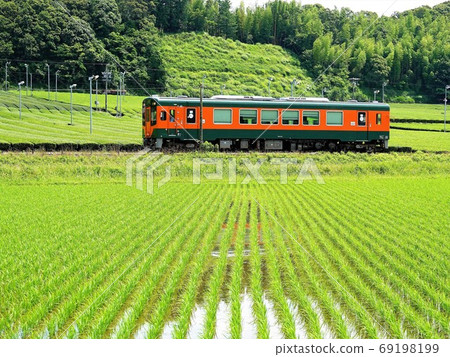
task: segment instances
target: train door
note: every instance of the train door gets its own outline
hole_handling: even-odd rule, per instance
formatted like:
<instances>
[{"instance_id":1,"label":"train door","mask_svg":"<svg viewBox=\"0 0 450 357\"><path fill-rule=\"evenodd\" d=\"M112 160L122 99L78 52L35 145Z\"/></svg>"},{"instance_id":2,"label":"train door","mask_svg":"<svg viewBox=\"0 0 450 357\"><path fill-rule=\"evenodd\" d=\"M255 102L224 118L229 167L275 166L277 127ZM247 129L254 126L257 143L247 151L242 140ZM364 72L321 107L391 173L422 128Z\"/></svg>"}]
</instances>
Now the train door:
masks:
<instances>
[{"instance_id":1,"label":"train door","mask_svg":"<svg viewBox=\"0 0 450 357\"><path fill-rule=\"evenodd\" d=\"M198 129L199 125L199 113L197 109L198 108L186 108L185 124L185 128L188 133L189 133L188 136L191 137L195 137L197 133L196 130Z\"/></svg>"},{"instance_id":2,"label":"train door","mask_svg":"<svg viewBox=\"0 0 450 357\"><path fill-rule=\"evenodd\" d=\"M178 132L178 121L177 114L175 109L167 109L168 115L167 126L168 136L171 137L177 136Z\"/></svg>"},{"instance_id":3,"label":"train door","mask_svg":"<svg viewBox=\"0 0 450 357\"><path fill-rule=\"evenodd\" d=\"M368 140L369 123L368 122L368 113L366 112L358 112L357 124L359 129L365 128L364 129L366 130L361 130L361 135L360 140Z\"/></svg>"}]
</instances>

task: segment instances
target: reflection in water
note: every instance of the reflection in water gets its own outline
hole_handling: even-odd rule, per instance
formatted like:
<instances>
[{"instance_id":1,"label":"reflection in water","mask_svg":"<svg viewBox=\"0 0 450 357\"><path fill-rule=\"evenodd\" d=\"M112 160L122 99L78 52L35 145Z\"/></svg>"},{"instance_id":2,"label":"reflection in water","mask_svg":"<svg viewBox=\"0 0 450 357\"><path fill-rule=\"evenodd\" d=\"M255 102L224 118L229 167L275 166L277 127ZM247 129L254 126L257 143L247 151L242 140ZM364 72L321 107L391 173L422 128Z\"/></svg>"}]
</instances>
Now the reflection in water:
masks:
<instances>
[{"instance_id":1,"label":"reflection in water","mask_svg":"<svg viewBox=\"0 0 450 357\"><path fill-rule=\"evenodd\" d=\"M150 327L150 323L146 322L137 330L134 336L135 339L145 339L147 338Z\"/></svg>"},{"instance_id":2,"label":"reflection in water","mask_svg":"<svg viewBox=\"0 0 450 357\"><path fill-rule=\"evenodd\" d=\"M222 300L219 304L217 312L216 325L216 338L230 338L230 323L231 313L230 304Z\"/></svg>"},{"instance_id":3,"label":"reflection in water","mask_svg":"<svg viewBox=\"0 0 450 357\"><path fill-rule=\"evenodd\" d=\"M269 327L269 334L270 338L275 339L281 339L284 337L280 326L276 317L274 306L272 302L264 295L263 300L263 302L266 307L267 315L267 319Z\"/></svg>"},{"instance_id":4,"label":"reflection in water","mask_svg":"<svg viewBox=\"0 0 450 357\"><path fill-rule=\"evenodd\" d=\"M206 312L205 308L199 305L197 305L192 315L191 324L188 333L188 338L194 339L201 338L201 334L203 329L203 323L205 319Z\"/></svg>"},{"instance_id":5,"label":"reflection in water","mask_svg":"<svg viewBox=\"0 0 450 357\"><path fill-rule=\"evenodd\" d=\"M286 299L290 312L294 318L295 325L297 338L300 339L306 339L308 338L306 329L305 328L303 320L301 318L296 305L293 301L286 297Z\"/></svg>"},{"instance_id":6,"label":"reflection in water","mask_svg":"<svg viewBox=\"0 0 450 357\"><path fill-rule=\"evenodd\" d=\"M252 313L252 300L250 294L245 289L241 303L242 315L242 339L253 339L257 338L257 332Z\"/></svg>"},{"instance_id":7,"label":"reflection in water","mask_svg":"<svg viewBox=\"0 0 450 357\"><path fill-rule=\"evenodd\" d=\"M310 298L310 301L312 308L316 313L319 319L320 327L322 338L327 339L331 339L335 338L333 333L330 329L328 325L324 320L321 310L316 301L315 301Z\"/></svg>"},{"instance_id":8,"label":"reflection in water","mask_svg":"<svg viewBox=\"0 0 450 357\"><path fill-rule=\"evenodd\" d=\"M130 308L128 308L124 313L122 318L120 320L116 325L112 333L110 338L117 338L117 335L125 321L127 320L131 313L132 309Z\"/></svg>"},{"instance_id":9,"label":"reflection in water","mask_svg":"<svg viewBox=\"0 0 450 357\"><path fill-rule=\"evenodd\" d=\"M171 339L172 337L172 333L174 328L176 324L176 321L169 321L165 326L163 332L161 336L162 339Z\"/></svg>"}]
</instances>

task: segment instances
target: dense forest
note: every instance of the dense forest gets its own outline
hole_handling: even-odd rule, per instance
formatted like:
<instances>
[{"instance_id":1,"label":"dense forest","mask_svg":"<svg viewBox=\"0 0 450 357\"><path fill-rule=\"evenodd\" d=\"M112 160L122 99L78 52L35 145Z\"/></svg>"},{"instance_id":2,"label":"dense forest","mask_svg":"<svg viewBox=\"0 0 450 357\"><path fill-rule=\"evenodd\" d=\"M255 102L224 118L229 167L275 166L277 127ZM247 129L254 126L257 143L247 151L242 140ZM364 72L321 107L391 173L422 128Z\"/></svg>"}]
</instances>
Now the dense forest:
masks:
<instances>
[{"instance_id":1,"label":"dense forest","mask_svg":"<svg viewBox=\"0 0 450 357\"><path fill-rule=\"evenodd\" d=\"M134 77L145 87L155 92L163 92L168 76L164 68L159 47L160 37L168 33L195 32L218 36L249 44L262 43L282 46L297 57L301 66L315 82L316 92L327 86L331 99L349 99L352 88L348 78L353 77L361 78L356 96L363 101L373 90L381 88L382 82L387 82L390 90L396 92L398 101L442 101L443 87L450 82L450 1L431 8L427 6L381 18L373 12L353 12L349 9L331 10L318 5L303 5L299 2L275 0L261 6L246 7L243 2L236 10L232 8L229 0L6 0L0 0L0 60L3 65L10 60L11 81L17 80L24 73L24 64L29 63L31 71L36 74L36 85L46 86L46 63L61 71L61 81L85 83L87 74L104 69L107 62L116 82L118 72L123 70L115 64L114 57L129 71L128 82Z\"/></svg>"}]
</instances>

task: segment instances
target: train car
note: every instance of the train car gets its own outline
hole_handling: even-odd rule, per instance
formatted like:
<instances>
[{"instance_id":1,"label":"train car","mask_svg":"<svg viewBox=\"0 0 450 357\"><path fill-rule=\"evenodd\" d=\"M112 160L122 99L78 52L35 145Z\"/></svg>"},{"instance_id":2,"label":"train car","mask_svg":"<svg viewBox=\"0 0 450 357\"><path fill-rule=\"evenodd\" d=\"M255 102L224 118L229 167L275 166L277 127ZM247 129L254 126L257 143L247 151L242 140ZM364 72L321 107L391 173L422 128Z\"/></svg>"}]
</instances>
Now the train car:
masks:
<instances>
[{"instance_id":1,"label":"train car","mask_svg":"<svg viewBox=\"0 0 450 357\"><path fill-rule=\"evenodd\" d=\"M323 98L280 98L232 96L216 96L202 100L202 105L199 98L178 97L168 98L153 96L143 100L142 121L144 145L158 149L165 148L196 148L201 139L218 145L221 150L281 150L292 151L313 149L338 150L356 149L372 151L377 148L388 149L390 118L390 109L388 104L351 101L345 102L333 102ZM203 123L200 123L200 111L203 111Z\"/></svg>"}]
</instances>

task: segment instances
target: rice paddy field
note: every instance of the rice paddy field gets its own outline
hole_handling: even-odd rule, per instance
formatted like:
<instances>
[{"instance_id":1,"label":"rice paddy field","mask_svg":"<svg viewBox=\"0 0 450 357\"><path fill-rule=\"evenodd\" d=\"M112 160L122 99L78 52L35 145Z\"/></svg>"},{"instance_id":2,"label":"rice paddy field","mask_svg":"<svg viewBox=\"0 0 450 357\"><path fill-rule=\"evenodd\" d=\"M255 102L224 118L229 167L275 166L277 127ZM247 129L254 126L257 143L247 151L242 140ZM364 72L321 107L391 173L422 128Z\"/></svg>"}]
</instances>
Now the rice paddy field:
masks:
<instances>
[{"instance_id":1,"label":"rice paddy field","mask_svg":"<svg viewBox=\"0 0 450 357\"><path fill-rule=\"evenodd\" d=\"M171 159L172 179L151 195L125 183L126 164L132 154L96 153L92 154L2 153L0 160L0 338L392 338L450 338L449 260L450 254L449 189L450 156L446 154L328 154L207 154L209 158L236 159L237 183L230 185L227 177L218 181L202 179L202 185L192 183L192 160L197 154L175 154ZM313 159L324 179L324 185L310 179L296 185L299 167L289 166L287 184L280 183L279 167L269 162L279 158ZM246 160L253 162L263 158L269 161L260 169L266 184L251 180L245 185ZM158 182L164 176L165 166L154 174Z\"/></svg>"}]
</instances>

